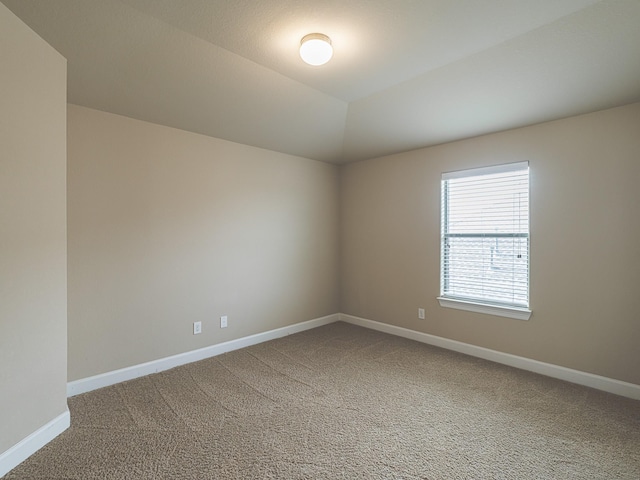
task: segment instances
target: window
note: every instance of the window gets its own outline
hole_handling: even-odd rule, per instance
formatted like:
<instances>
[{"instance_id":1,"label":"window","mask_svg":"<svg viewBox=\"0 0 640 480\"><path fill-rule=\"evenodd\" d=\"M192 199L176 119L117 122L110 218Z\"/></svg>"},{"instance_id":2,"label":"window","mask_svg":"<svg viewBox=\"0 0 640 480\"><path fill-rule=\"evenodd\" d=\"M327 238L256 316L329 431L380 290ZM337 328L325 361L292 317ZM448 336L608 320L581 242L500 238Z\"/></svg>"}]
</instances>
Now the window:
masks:
<instances>
[{"instance_id":1,"label":"window","mask_svg":"<svg viewBox=\"0 0 640 480\"><path fill-rule=\"evenodd\" d=\"M529 319L531 312L529 308L529 170L528 161L442 174L441 191L441 288L439 300L442 306L482 312L521 319Z\"/></svg>"}]
</instances>

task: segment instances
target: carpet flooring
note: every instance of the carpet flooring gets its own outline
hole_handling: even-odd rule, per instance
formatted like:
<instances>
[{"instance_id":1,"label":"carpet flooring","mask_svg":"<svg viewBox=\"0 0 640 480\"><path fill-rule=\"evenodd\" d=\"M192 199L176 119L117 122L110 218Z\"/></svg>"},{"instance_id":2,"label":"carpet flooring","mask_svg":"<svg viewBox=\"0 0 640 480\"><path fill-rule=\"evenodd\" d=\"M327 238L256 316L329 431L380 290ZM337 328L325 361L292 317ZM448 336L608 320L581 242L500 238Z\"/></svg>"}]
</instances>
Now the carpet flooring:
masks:
<instances>
[{"instance_id":1,"label":"carpet flooring","mask_svg":"<svg viewBox=\"0 0 640 480\"><path fill-rule=\"evenodd\" d=\"M72 427L5 476L6 480L135 479L625 479L640 480L640 402L339 322L70 398Z\"/></svg>"}]
</instances>

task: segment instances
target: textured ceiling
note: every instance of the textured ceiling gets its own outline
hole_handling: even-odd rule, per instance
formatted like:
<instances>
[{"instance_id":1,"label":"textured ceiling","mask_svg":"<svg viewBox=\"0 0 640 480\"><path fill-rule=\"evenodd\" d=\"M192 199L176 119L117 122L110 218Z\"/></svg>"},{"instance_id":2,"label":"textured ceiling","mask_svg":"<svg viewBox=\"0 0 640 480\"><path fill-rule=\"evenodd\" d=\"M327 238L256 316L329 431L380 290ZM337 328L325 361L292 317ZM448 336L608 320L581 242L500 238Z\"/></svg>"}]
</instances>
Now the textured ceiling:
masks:
<instances>
[{"instance_id":1,"label":"textured ceiling","mask_svg":"<svg viewBox=\"0 0 640 480\"><path fill-rule=\"evenodd\" d=\"M0 0L68 59L69 102L276 151L337 163L364 159L611 107L640 100L640 0L326 0L321 2L306 0ZM331 63L321 67L309 67L296 54L301 36L318 31L331 36L335 52Z\"/></svg>"}]
</instances>

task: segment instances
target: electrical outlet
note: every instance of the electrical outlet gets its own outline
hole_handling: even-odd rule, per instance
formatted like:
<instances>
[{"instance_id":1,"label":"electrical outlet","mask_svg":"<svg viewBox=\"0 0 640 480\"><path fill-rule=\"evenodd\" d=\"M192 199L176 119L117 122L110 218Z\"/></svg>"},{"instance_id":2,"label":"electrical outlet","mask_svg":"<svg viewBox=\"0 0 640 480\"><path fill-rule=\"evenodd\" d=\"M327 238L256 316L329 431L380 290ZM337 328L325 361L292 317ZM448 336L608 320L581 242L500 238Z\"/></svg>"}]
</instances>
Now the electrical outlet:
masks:
<instances>
[{"instance_id":1,"label":"electrical outlet","mask_svg":"<svg viewBox=\"0 0 640 480\"><path fill-rule=\"evenodd\" d=\"M226 328L228 325L228 318L226 315L220 317L220 328Z\"/></svg>"},{"instance_id":2,"label":"electrical outlet","mask_svg":"<svg viewBox=\"0 0 640 480\"><path fill-rule=\"evenodd\" d=\"M424 320L425 318L425 309L423 308L419 308L418 311L418 318Z\"/></svg>"},{"instance_id":3,"label":"electrical outlet","mask_svg":"<svg viewBox=\"0 0 640 480\"><path fill-rule=\"evenodd\" d=\"M202 331L202 322L200 321L193 323L193 334L196 335L201 333Z\"/></svg>"}]
</instances>

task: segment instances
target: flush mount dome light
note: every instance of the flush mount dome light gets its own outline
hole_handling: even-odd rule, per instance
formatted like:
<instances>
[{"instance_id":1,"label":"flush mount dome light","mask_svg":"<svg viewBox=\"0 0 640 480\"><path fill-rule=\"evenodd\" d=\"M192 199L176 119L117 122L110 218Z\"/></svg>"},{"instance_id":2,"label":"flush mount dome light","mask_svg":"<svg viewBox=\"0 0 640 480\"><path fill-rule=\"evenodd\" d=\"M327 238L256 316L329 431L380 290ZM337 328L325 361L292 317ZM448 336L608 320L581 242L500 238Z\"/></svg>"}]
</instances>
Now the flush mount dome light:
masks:
<instances>
[{"instance_id":1,"label":"flush mount dome light","mask_svg":"<svg viewBox=\"0 0 640 480\"><path fill-rule=\"evenodd\" d=\"M324 34L318 33L313 33L307 35L302 38L300 48L300 55L303 61L310 65L317 66L327 63L332 58L333 50L330 38Z\"/></svg>"}]
</instances>

